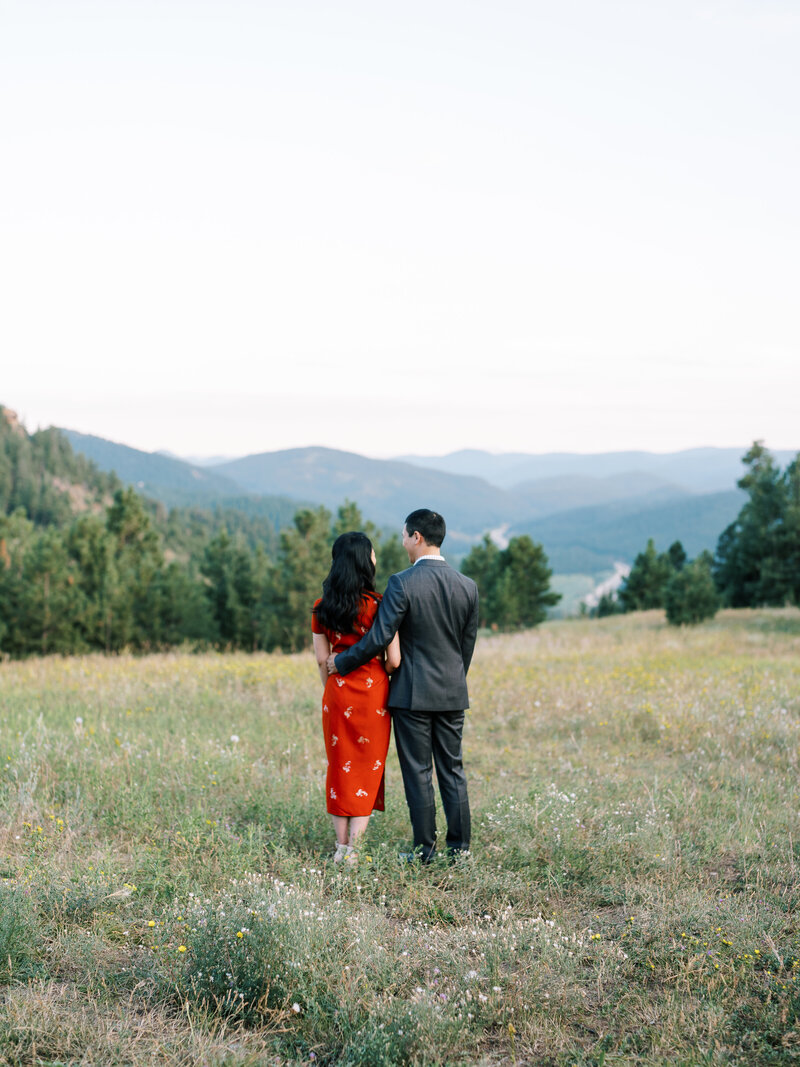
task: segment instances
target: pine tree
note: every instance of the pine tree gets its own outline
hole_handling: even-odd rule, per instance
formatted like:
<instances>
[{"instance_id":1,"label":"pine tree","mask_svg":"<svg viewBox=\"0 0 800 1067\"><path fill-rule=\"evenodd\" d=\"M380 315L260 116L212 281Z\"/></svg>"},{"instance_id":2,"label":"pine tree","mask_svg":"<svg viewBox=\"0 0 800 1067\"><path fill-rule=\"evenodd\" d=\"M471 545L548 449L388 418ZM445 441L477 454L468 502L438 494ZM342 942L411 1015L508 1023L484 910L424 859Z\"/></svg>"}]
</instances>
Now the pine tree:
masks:
<instances>
[{"instance_id":1,"label":"pine tree","mask_svg":"<svg viewBox=\"0 0 800 1067\"><path fill-rule=\"evenodd\" d=\"M9 516L0 516L0 650L11 655L20 655L28 651L24 629L24 615L25 581L24 570L25 556L35 537L35 528L21 508Z\"/></svg>"},{"instance_id":2,"label":"pine tree","mask_svg":"<svg viewBox=\"0 0 800 1067\"><path fill-rule=\"evenodd\" d=\"M403 570L409 566L409 561L400 539L396 533L379 535L375 544L377 560L375 584L378 591L383 592L390 576Z\"/></svg>"},{"instance_id":3,"label":"pine tree","mask_svg":"<svg viewBox=\"0 0 800 1067\"><path fill-rule=\"evenodd\" d=\"M461 565L462 572L476 582L478 588L481 625L486 626L494 622L494 587L498 578L500 549L487 533L480 544L474 546Z\"/></svg>"},{"instance_id":4,"label":"pine tree","mask_svg":"<svg viewBox=\"0 0 800 1067\"><path fill-rule=\"evenodd\" d=\"M515 629L535 626L545 619L547 608L554 605L561 599L561 595L550 590L549 582L552 575L543 548L526 535L511 539L505 549L499 549L487 534L480 545L475 546L462 564L462 571L478 585L481 619L483 624L506 629Z\"/></svg>"},{"instance_id":5,"label":"pine tree","mask_svg":"<svg viewBox=\"0 0 800 1067\"><path fill-rule=\"evenodd\" d=\"M650 538L643 553L638 554L631 569L619 593L619 600L622 607L626 612L659 608L664 606L664 593L667 583L674 572L674 567L669 555L657 553L654 540ZM676 549L675 556L680 557Z\"/></svg>"},{"instance_id":6,"label":"pine tree","mask_svg":"<svg viewBox=\"0 0 800 1067\"><path fill-rule=\"evenodd\" d=\"M69 529L67 536L67 548L77 567L77 581L83 596L80 611L75 619L75 626L82 641L90 648L109 652L115 647L113 643L113 626L116 608L115 599L119 594L119 580L115 560L116 541L100 518L93 515L85 515L78 518Z\"/></svg>"},{"instance_id":7,"label":"pine tree","mask_svg":"<svg viewBox=\"0 0 800 1067\"><path fill-rule=\"evenodd\" d=\"M74 623L80 612L81 591L76 580L75 567L70 558L60 532L50 529L38 533L25 555L20 616L17 629L17 640L24 643L23 652L53 653L69 653L84 650Z\"/></svg>"},{"instance_id":8,"label":"pine tree","mask_svg":"<svg viewBox=\"0 0 800 1067\"><path fill-rule=\"evenodd\" d=\"M742 459L748 471L736 484L749 495L736 520L723 533L718 542L714 566L715 579L724 602L733 607L768 605L781 606L792 594L792 577L786 569L793 556L791 537L787 539L786 517L790 508L793 480L793 475L782 476L771 455L758 440Z\"/></svg>"},{"instance_id":9,"label":"pine tree","mask_svg":"<svg viewBox=\"0 0 800 1067\"><path fill-rule=\"evenodd\" d=\"M709 618L713 618L720 606L720 599L714 581L712 571L712 558L709 552L704 552L692 562L685 565L674 573L667 583L664 594L667 621L673 625L695 625Z\"/></svg>"},{"instance_id":10,"label":"pine tree","mask_svg":"<svg viewBox=\"0 0 800 1067\"><path fill-rule=\"evenodd\" d=\"M211 607L211 613L217 638L225 645L232 647L241 647L251 650L260 646L258 606L260 599L261 590L257 584L253 558L239 539L233 541L224 529L207 545L200 571L207 580L206 594Z\"/></svg>"},{"instance_id":11,"label":"pine tree","mask_svg":"<svg viewBox=\"0 0 800 1067\"><path fill-rule=\"evenodd\" d=\"M153 601L154 581L164 562L157 535L141 499L132 488L117 491L107 513L106 528L114 543L112 576L114 580L110 593L111 604L110 647L115 650L130 646L141 648L152 647L155 643L154 622L157 618L156 606Z\"/></svg>"},{"instance_id":12,"label":"pine tree","mask_svg":"<svg viewBox=\"0 0 800 1067\"><path fill-rule=\"evenodd\" d=\"M680 540L673 543L667 550L667 556L674 570L677 571L681 570L688 560L687 554Z\"/></svg>"},{"instance_id":13,"label":"pine tree","mask_svg":"<svg viewBox=\"0 0 800 1067\"><path fill-rule=\"evenodd\" d=\"M282 531L279 538L279 547L275 564L270 572L262 609L269 628L266 637L267 647L278 647L285 651L298 651L311 645L311 612L314 601L321 595L322 583L330 568L331 516L327 509L321 507L315 510L303 509L295 514L294 528Z\"/></svg>"}]
</instances>

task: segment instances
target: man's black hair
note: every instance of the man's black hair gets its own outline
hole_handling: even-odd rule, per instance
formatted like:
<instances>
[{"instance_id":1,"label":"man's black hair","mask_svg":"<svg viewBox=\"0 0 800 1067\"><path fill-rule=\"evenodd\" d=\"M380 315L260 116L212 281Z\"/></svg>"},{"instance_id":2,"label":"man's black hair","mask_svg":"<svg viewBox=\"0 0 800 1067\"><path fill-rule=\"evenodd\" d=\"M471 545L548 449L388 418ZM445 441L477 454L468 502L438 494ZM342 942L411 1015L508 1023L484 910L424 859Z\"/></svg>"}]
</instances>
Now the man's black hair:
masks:
<instances>
[{"instance_id":1,"label":"man's black hair","mask_svg":"<svg viewBox=\"0 0 800 1067\"><path fill-rule=\"evenodd\" d=\"M429 509L418 509L409 514L405 521L405 526L409 535L418 532L425 542L432 547L440 547L446 535L446 526L444 518L438 513Z\"/></svg>"}]
</instances>

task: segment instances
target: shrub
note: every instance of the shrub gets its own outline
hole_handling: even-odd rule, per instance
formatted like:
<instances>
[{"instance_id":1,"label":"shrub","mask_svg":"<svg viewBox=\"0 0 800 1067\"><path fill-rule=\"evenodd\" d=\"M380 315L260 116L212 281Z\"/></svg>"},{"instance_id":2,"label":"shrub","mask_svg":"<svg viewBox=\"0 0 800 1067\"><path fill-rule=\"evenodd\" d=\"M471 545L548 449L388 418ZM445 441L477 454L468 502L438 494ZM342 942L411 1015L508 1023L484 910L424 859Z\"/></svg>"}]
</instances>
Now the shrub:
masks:
<instances>
[{"instance_id":1,"label":"shrub","mask_svg":"<svg viewBox=\"0 0 800 1067\"><path fill-rule=\"evenodd\" d=\"M675 572L667 584L664 596L667 620L671 625L693 625L713 617L719 609L720 603L711 569L711 557L706 552L682 569Z\"/></svg>"}]
</instances>

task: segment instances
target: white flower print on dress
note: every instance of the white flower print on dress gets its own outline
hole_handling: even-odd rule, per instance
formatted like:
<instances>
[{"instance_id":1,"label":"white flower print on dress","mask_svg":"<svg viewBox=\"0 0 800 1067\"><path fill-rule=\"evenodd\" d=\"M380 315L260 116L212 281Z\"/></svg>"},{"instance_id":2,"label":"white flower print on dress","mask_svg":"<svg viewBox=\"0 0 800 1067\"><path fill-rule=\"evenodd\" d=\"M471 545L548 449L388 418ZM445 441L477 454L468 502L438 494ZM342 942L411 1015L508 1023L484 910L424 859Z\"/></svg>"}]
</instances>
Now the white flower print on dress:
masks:
<instances>
[{"instance_id":1,"label":"white flower print on dress","mask_svg":"<svg viewBox=\"0 0 800 1067\"><path fill-rule=\"evenodd\" d=\"M331 740L332 747L336 745L338 741L338 736L334 734L333 733Z\"/></svg>"},{"instance_id":2,"label":"white flower print on dress","mask_svg":"<svg viewBox=\"0 0 800 1067\"><path fill-rule=\"evenodd\" d=\"M368 629L363 626L360 626L359 628L362 634L366 634Z\"/></svg>"},{"instance_id":3,"label":"white flower print on dress","mask_svg":"<svg viewBox=\"0 0 800 1067\"><path fill-rule=\"evenodd\" d=\"M332 787L330 790L330 795L331 799L337 799L337 795L334 789Z\"/></svg>"},{"instance_id":4,"label":"white flower print on dress","mask_svg":"<svg viewBox=\"0 0 800 1067\"><path fill-rule=\"evenodd\" d=\"M340 688L345 685L345 678L342 677L337 675L336 678L336 683Z\"/></svg>"},{"instance_id":5,"label":"white flower print on dress","mask_svg":"<svg viewBox=\"0 0 800 1067\"><path fill-rule=\"evenodd\" d=\"M378 769L382 766L382 761L378 759L373 766L372 770L374 771Z\"/></svg>"},{"instance_id":6,"label":"white flower print on dress","mask_svg":"<svg viewBox=\"0 0 800 1067\"><path fill-rule=\"evenodd\" d=\"M371 688L374 683L374 681L371 676L366 679L366 688Z\"/></svg>"},{"instance_id":7,"label":"white flower print on dress","mask_svg":"<svg viewBox=\"0 0 800 1067\"><path fill-rule=\"evenodd\" d=\"M349 719L353 711L353 706L349 706L344 712L344 716Z\"/></svg>"},{"instance_id":8,"label":"white flower print on dress","mask_svg":"<svg viewBox=\"0 0 800 1067\"><path fill-rule=\"evenodd\" d=\"M342 770L346 773L350 773L351 767L351 761L349 760L343 765L342 766Z\"/></svg>"},{"instance_id":9,"label":"white flower print on dress","mask_svg":"<svg viewBox=\"0 0 800 1067\"><path fill-rule=\"evenodd\" d=\"M323 709L322 707L323 713L328 713L329 711L327 704L323 704Z\"/></svg>"},{"instance_id":10,"label":"white flower print on dress","mask_svg":"<svg viewBox=\"0 0 800 1067\"><path fill-rule=\"evenodd\" d=\"M356 792L356 796L367 796L368 792L367 791L362 789L358 789Z\"/></svg>"},{"instance_id":11,"label":"white flower print on dress","mask_svg":"<svg viewBox=\"0 0 800 1067\"><path fill-rule=\"evenodd\" d=\"M380 708L376 709L376 713L380 716L382 716L382 717L386 715L386 709Z\"/></svg>"},{"instance_id":12,"label":"white flower print on dress","mask_svg":"<svg viewBox=\"0 0 800 1067\"><path fill-rule=\"evenodd\" d=\"M357 741L357 743L361 744L365 744L369 743L369 738L363 737L365 736L360 736Z\"/></svg>"}]
</instances>

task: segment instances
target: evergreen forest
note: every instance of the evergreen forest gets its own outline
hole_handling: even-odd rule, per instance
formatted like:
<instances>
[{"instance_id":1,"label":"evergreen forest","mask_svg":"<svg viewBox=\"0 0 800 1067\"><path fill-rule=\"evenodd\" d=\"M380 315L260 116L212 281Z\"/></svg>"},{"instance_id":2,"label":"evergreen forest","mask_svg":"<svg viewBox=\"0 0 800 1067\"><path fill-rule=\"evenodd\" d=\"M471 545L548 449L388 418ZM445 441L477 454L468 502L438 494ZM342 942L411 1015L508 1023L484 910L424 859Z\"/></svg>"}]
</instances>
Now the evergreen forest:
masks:
<instances>
[{"instance_id":1,"label":"evergreen forest","mask_svg":"<svg viewBox=\"0 0 800 1067\"><path fill-rule=\"evenodd\" d=\"M382 591L390 574L408 565L398 535L377 530L350 501L332 513L324 507L301 507L280 526L250 497L237 506L171 507L143 496L72 449L67 436L53 428L29 434L9 409L0 408L0 655L15 657L55 653L149 651L183 645L199 648L299 651L310 644L310 610L329 568L331 543L340 532L361 528L373 539L378 559L376 586ZM800 457L781 470L764 446L756 442L744 457L746 472L738 484L748 497L736 520L721 533L715 556L705 552L690 562L679 541L660 554L651 539L636 559L618 598L604 597L597 614L665 607L670 623L693 623L712 616L720 606L740 607L800 603ZM482 625L496 629L516 629L538 625L560 596L549 587L552 574L543 547L523 533L501 549L488 535L468 553L461 567L480 587Z\"/></svg>"}]
</instances>

